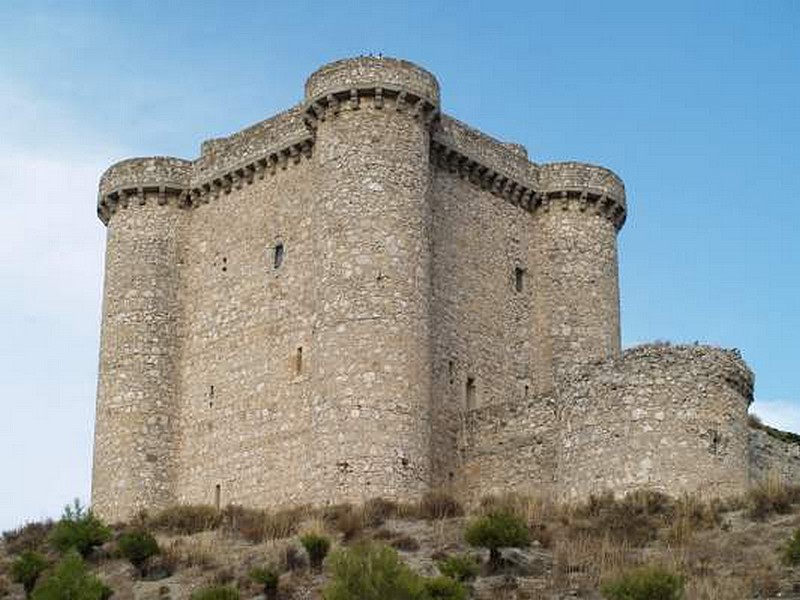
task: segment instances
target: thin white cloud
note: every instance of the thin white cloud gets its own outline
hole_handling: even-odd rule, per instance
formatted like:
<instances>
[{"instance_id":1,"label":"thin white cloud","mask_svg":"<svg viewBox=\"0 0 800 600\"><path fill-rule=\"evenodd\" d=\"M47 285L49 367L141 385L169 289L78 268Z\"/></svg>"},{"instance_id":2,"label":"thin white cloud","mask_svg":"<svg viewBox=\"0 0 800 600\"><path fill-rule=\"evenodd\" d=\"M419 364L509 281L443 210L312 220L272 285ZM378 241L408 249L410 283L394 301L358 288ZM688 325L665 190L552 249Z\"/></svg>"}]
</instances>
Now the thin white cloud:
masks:
<instances>
[{"instance_id":1,"label":"thin white cloud","mask_svg":"<svg viewBox=\"0 0 800 600\"><path fill-rule=\"evenodd\" d=\"M800 402L784 400L756 400L751 406L750 412L755 414L760 417L763 422L768 425L781 430L800 433Z\"/></svg>"}]
</instances>

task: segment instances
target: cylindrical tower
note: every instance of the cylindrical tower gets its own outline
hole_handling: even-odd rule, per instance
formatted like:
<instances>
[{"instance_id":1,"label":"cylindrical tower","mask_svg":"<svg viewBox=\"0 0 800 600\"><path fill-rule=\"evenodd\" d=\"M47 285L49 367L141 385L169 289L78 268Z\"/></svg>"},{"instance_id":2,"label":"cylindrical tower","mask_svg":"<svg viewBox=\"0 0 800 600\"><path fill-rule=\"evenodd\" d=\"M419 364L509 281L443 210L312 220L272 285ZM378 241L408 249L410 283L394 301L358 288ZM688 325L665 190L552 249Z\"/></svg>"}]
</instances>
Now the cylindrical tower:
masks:
<instances>
[{"instance_id":1,"label":"cylindrical tower","mask_svg":"<svg viewBox=\"0 0 800 600\"><path fill-rule=\"evenodd\" d=\"M626 213L624 185L617 176L604 168L578 163L543 164L539 172L539 193L535 212L530 262L534 277L533 341L536 359L534 369L538 388L542 391L550 390L571 367L620 354L620 327L618 269L616 235L624 222Z\"/></svg>"},{"instance_id":2,"label":"cylindrical tower","mask_svg":"<svg viewBox=\"0 0 800 600\"><path fill-rule=\"evenodd\" d=\"M428 205L430 124L438 112L439 88L432 74L406 61L372 57L338 61L315 71L306 84L306 120L315 133L316 190L314 215L317 263L316 279L317 311L314 331L316 364L310 366L318 383L312 409L314 495L318 501L358 501L371 497L412 498L427 489L430 473L430 209Z\"/></svg>"},{"instance_id":3,"label":"cylindrical tower","mask_svg":"<svg viewBox=\"0 0 800 600\"><path fill-rule=\"evenodd\" d=\"M181 210L189 180L191 163L175 158L143 158L123 161L109 168L101 178L98 215L107 226L106 256L92 489L92 508L103 518L110 521L125 520L143 509L159 509L174 503L176 460L178 393L177 376L179 345L180 302L179 244L185 211Z\"/></svg>"},{"instance_id":4,"label":"cylindrical tower","mask_svg":"<svg viewBox=\"0 0 800 600\"><path fill-rule=\"evenodd\" d=\"M578 500L610 489L619 495L640 488L648 488L676 495L683 493L700 493L715 497L741 494L747 489L749 477L747 411L752 399L753 375L738 352L705 346L646 345L627 350L617 359L583 369L562 388L563 415L559 444L558 470L561 493L568 500Z\"/></svg>"}]
</instances>

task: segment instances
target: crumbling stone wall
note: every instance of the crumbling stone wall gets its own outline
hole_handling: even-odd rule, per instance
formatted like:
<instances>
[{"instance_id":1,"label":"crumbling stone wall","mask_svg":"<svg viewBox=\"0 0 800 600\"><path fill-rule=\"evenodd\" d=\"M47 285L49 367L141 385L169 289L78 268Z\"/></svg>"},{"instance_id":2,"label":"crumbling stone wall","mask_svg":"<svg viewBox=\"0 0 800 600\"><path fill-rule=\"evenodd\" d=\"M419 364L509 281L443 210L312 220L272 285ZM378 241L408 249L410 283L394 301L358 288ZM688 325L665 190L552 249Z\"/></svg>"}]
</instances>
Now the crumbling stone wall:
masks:
<instances>
[{"instance_id":1,"label":"crumbling stone wall","mask_svg":"<svg viewBox=\"0 0 800 600\"><path fill-rule=\"evenodd\" d=\"M713 495L727 495L742 493L748 486L748 458L747 409L752 399L752 374L736 352L703 346L645 345L628 350L619 358L606 361L577 372L560 387L563 417L560 433L559 475L562 494L568 498L579 498L608 489L622 493L642 486L670 493L701 492Z\"/></svg>"},{"instance_id":2,"label":"crumbling stone wall","mask_svg":"<svg viewBox=\"0 0 800 600\"><path fill-rule=\"evenodd\" d=\"M763 482L773 478L792 485L800 485L800 443L781 440L761 429L749 427L749 461L751 482Z\"/></svg>"}]
</instances>

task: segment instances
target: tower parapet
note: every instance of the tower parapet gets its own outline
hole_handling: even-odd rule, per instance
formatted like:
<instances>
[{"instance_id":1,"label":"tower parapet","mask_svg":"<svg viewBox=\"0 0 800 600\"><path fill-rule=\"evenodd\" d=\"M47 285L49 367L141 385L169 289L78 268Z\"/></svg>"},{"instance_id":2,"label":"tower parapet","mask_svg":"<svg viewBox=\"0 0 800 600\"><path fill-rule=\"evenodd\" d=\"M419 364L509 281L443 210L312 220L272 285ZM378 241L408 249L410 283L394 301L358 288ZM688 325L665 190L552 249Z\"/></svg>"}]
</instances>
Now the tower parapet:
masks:
<instances>
[{"instance_id":1,"label":"tower parapet","mask_svg":"<svg viewBox=\"0 0 800 600\"><path fill-rule=\"evenodd\" d=\"M119 208L127 208L133 203L142 205L152 198L160 205L171 203L183 207L188 206L188 189L190 184L193 162L178 158L170 157L145 157L127 159L114 164L106 170L100 179L97 210L98 216L104 224L108 224L110 218Z\"/></svg>"}]
</instances>

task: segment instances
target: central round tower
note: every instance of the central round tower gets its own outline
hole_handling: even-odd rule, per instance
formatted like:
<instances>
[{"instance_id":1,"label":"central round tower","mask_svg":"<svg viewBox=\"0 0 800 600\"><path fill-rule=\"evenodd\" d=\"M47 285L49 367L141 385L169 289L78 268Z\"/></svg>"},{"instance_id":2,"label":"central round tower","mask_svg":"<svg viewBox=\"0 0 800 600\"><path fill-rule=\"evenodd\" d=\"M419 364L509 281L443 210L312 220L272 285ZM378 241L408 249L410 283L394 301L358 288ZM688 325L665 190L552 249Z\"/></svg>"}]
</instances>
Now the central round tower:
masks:
<instances>
[{"instance_id":1,"label":"central round tower","mask_svg":"<svg viewBox=\"0 0 800 600\"><path fill-rule=\"evenodd\" d=\"M315 222L317 312L315 322L317 388L312 409L314 497L336 502L357 501L379 496L400 499L416 498L428 488L430 473L430 384L429 309L431 284L430 253L430 212L428 204L430 125L438 113L439 88L434 76L412 63L386 58L361 57L332 63L313 73L306 84L305 119L315 136Z\"/></svg>"}]
</instances>

